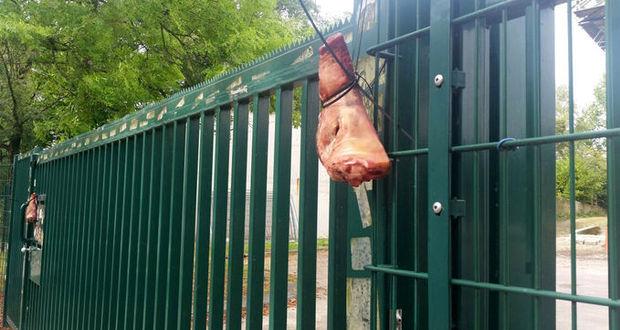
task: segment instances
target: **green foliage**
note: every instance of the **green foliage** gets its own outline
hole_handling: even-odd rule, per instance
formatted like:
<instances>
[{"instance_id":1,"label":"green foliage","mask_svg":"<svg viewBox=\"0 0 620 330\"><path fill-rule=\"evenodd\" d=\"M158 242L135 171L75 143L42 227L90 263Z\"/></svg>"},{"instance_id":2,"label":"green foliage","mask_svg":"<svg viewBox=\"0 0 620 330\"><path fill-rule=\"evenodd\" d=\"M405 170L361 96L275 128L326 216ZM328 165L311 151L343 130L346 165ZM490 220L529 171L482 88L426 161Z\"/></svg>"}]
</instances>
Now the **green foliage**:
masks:
<instances>
[{"instance_id":1,"label":"green foliage","mask_svg":"<svg viewBox=\"0 0 620 330\"><path fill-rule=\"evenodd\" d=\"M46 145L51 141L66 139L134 111L147 103L162 99L182 88L188 87L237 66L310 33L306 19L297 2L288 0L218 0L204 1L182 0L56 0L40 1L17 0L0 2L0 55L3 62L13 62L8 74L0 77L0 142L11 154L29 149L35 144Z\"/></svg>"},{"instance_id":2,"label":"green foliage","mask_svg":"<svg viewBox=\"0 0 620 330\"><path fill-rule=\"evenodd\" d=\"M575 143L575 196L577 201L606 207L607 193L607 171L606 148L604 139L579 141ZM595 101L579 111L575 111L575 132L604 129L606 121L605 116L606 111L605 90L605 84L604 80L594 89ZM570 178L569 145L565 143L557 146L556 175L556 192L558 197L568 199L570 195ZM560 86L556 92L556 134L568 134L569 130L568 121L569 117L568 106L568 93L566 87Z\"/></svg>"}]
</instances>

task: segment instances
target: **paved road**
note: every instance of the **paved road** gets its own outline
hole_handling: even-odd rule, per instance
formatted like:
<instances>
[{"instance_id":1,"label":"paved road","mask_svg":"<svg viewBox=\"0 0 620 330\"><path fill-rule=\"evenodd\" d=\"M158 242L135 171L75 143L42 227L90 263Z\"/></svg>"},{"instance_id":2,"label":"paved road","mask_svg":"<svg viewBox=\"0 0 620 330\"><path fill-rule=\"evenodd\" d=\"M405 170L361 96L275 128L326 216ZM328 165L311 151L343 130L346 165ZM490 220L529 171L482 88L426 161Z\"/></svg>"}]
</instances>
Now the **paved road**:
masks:
<instances>
[{"instance_id":1,"label":"paved road","mask_svg":"<svg viewBox=\"0 0 620 330\"><path fill-rule=\"evenodd\" d=\"M577 266L577 294L603 297L607 297L608 292L607 263L606 255L588 253L583 255L578 255ZM608 309L602 306L586 304L577 304L577 328L591 330L608 329ZM556 259L556 269L557 273L556 280L556 291L570 293L570 257L562 252ZM571 329L571 302L559 301L556 306L557 313L556 322L558 330Z\"/></svg>"}]
</instances>

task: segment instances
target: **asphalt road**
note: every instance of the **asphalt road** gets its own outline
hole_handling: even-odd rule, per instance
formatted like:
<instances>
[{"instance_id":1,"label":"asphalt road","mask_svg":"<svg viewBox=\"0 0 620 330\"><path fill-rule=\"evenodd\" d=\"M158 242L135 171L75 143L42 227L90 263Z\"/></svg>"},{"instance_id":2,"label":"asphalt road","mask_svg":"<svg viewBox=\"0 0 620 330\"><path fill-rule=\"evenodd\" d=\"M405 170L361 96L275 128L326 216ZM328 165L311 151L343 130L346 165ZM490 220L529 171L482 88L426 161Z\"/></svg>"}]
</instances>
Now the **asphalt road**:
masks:
<instances>
[{"instance_id":1,"label":"asphalt road","mask_svg":"<svg viewBox=\"0 0 620 330\"><path fill-rule=\"evenodd\" d=\"M585 253L578 253L577 264L577 294L601 297L607 297L608 293L607 258L604 252L592 253L592 250ZM606 307L587 304L577 304L577 328L591 330L608 329L608 310ZM570 293L571 289L570 266L570 256L565 253L559 253L556 259L556 291ZM571 303L566 301L559 301L556 305L556 324L558 330L571 329Z\"/></svg>"}]
</instances>

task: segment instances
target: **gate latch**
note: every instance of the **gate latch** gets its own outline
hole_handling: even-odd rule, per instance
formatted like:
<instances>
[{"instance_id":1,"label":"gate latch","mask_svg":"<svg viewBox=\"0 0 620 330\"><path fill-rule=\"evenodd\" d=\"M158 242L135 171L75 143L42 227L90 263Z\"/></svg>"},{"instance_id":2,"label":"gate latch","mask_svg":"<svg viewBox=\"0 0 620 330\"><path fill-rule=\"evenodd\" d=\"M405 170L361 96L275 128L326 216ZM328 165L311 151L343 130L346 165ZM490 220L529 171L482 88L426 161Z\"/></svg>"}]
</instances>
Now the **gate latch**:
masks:
<instances>
[{"instance_id":1,"label":"gate latch","mask_svg":"<svg viewBox=\"0 0 620 330\"><path fill-rule=\"evenodd\" d=\"M450 216L451 216L455 218L464 217L466 213L466 204L465 200L457 199L451 199L449 203L450 209L449 207Z\"/></svg>"}]
</instances>

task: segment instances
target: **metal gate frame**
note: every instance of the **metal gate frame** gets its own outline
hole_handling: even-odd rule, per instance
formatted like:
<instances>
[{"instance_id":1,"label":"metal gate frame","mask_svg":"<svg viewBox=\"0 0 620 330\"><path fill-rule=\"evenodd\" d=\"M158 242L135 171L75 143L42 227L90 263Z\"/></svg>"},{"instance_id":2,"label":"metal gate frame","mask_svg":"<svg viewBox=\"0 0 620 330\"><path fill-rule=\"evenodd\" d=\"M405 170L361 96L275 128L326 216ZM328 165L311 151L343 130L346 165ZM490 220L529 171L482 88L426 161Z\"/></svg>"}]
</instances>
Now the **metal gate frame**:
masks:
<instances>
[{"instance_id":1,"label":"metal gate frame","mask_svg":"<svg viewBox=\"0 0 620 330\"><path fill-rule=\"evenodd\" d=\"M575 133L572 100L572 63L569 68L570 110L570 134L557 136L549 125L555 122L553 68L553 8L557 1L517 1L438 0L409 2L386 0L378 17L384 32L380 42L367 48L367 53L390 62L385 109L391 109L392 124L384 133L392 157L396 159L393 178L375 192L377 215L385 221L373 229L374 265L365 268L373 272L373 295L383 307L372 314L372 328L444 329L457 328L491 329L522 328L550 329L555 327L555 300L572 302L573 328L576 328L577 302L609 307L609 329L620 329L619 262L620 187L618 175L620 168L620 103L620 57L614 56L620 44L620 4L607 0L606 9L608 130ZM609 235L609 298L578 295L576 291L574 180L574 141L606 138L608 143ZM567 141L571 146L572 215L572 293L555 292L555 246L548 237L555 237L555 205L545 201L554 196L554 146ZM513 104L521 104L512 95L510 84L525 83L523 117L515 117ZM483 118L489 90L492 102L498 103L497 118ZM521 224L514 224L511 214L522 202L527 212ZM528 193L515 187L513 176L523 174ZM400 131L402 126L412 128L416 137L410 144ZM523 67L514 68L513 53L523 52ZM519 231L525 231L529 246L524 246L515 240ZM488 181L497 182L495 192L488 193ZM510 134L522 126L525 134L518 137ZM464 101L464 91L473 86L474 92ZM516 245L524 249L520 256L510 248ZM496 62L479 66L481 57ZM569 35L569 57L572 61L572 35ZM526 169L522 173L510 164L515 162ZM473 57L474 69L463 68L469 63ZM463 172L474 177L463 181ZM489 241L489 232L499 238ZM466 49L473 53L465 60ZM464 113L474 116L473 123ZM494 280L492 271L500 273ZM486 33L477 32L492 27Z\"/></svg>"}]
</instances>

